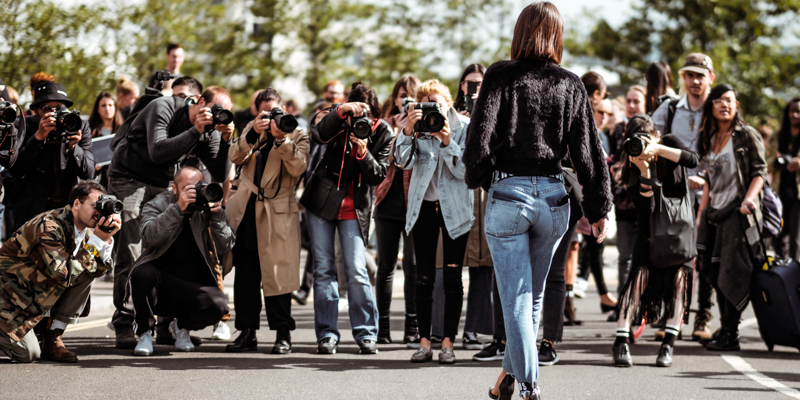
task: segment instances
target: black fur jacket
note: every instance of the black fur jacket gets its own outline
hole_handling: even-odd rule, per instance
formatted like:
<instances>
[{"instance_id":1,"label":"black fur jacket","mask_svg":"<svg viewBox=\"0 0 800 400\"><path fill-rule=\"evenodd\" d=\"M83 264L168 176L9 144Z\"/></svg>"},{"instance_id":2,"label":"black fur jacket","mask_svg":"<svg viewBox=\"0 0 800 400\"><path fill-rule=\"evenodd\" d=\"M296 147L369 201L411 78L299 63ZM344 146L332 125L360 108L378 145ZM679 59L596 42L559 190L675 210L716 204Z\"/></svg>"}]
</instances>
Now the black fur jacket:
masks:
<instances>
[{"instance_id":1,"label":"black fur jacket","mask_svg":"<svg viewBox=\"0 0 800 400\"><path fill-rule=\"evenodd\" d=\"M569 154L583 190L582 211L592 224L605 216L612 208L609 173L599 134L595 124L589 98L579 77L552 62L539 60L513 60L497 62L487 69L468 129L464 159L466 166L466 182L470 188L489 188L494 170L519 175L549 175L561 173L560 160Z\"/></svg>"}]
</instances>

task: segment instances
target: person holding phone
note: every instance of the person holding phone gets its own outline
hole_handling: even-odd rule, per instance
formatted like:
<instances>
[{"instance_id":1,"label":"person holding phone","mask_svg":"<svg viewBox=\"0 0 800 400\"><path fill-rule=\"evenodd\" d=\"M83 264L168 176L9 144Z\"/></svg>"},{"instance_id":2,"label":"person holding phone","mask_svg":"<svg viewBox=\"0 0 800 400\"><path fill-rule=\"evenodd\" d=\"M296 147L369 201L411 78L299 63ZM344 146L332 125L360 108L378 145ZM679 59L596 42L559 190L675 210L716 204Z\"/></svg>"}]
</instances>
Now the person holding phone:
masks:
<instances>
[{"instance_id":1,"label":"person holding phone","mask_svg":"<svg viewBox=\"0 0 800 400\"><path fill-rule=\"evenodd\" d=\"M486 67L481 64L472 64L465 68L460 80L459 87L453 108L458 112L463 115L470 117L476 100L482 84L484 75L486 71Z\"/></svg>"}]
</instances>

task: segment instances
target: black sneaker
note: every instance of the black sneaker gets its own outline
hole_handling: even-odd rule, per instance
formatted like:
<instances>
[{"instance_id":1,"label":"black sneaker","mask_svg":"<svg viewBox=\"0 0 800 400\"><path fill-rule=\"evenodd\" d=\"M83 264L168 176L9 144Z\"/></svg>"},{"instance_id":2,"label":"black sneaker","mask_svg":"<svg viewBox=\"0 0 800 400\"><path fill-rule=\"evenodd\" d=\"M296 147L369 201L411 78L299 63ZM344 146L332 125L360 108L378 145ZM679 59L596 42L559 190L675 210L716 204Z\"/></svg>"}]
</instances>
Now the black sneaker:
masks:
<instances>
[{"instance_id":1,"label":"black sneaker","mask_svg":"<svg viewBox=\"0 0 800 400\"><path fill-rule=\"evenodd\" d=\"M478 361L493 361L502 360L504 357L504 353L506 345L496 339L488 345L479 352L472 357L473 360Z\"/></svg>"},{"instance_id":2,"label":"black sneaker","mask_svg":"<svg viewBox=\"0 0 800 400\"><path fill-rule=\"evenodd\" d=\"M555 350L552 344L548 341L542 340L539 348L538 357L540 366L549 366L558 363L559 359Z\"/></svg>"},{"instance_id":3,"label":"black sneaker","mask_svg":"<svg viewBox=\"0 0 800 400\"><path fill-rule=\"evenodd\" d=\"M334 337L324 337L319 343L318 348L318 354L336 354L338 347L338 340Z\"/></svg>"},{"instance_id":4,"label":"black sneaker","mask_svg":"<svg viewBox=\"0 0 800 400\"><path fill-rule=\"evenodd\" d=\"M469 350L480 350L483 348L483 344L477 339L477 333L464 331L462 339L463 347Z\"/></svg>"},{"instance_id":5,"label":"black sneaker","mask_svg":"<svg viewBox=\"0 0 800 400\"><path fill-rule=\"evenodd\" d=\"M282 329L277 332L276 336L276 340L271 351L272 354L288 354L292 352L292 348L291 335L289 329Z\"/></svg>"},{"instance_id":6,"label":"black sneaker","mask_svg":"<svg viewBox=\"0 0 800 400\"><path fill-rule=\"evenodd\" d=\"M710 342L706 345L706 349L714 351L736 351L740 350L739 336L737 331L732 329L726 328L722 329L718 337Z\"/></svg>"},{"instance_id":7,"label":"black sneaker","mask_svg":"<svg viewBox=\"0 0 800 400\"><path fill-rule=\"evenodd\" d=\"M373 339L363 339L358 345L360 349L359 352L361 354L378 354L377 342Z\"/></svg>"}]
</instances>

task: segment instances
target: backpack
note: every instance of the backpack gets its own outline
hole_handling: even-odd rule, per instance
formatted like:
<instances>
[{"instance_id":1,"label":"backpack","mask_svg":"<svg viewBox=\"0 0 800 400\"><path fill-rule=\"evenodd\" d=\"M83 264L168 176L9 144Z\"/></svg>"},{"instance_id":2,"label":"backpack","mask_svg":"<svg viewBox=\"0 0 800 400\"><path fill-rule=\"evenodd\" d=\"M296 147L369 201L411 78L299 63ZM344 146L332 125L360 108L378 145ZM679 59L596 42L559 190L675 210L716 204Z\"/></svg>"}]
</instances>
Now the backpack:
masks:
<instances>
[{"instance_id":1,"label":"backpack","mask_svg":"<svg viewBox=\"0 0 800 400\"><path fill-rule=\"evenodd\" d=\"M762 234L764 238L777 237L781 232L783 225L782 215L783 211L783 206L781 201L769 185L765 184L762 190L762 216L763 231Z\"/></svg>"}]
</instances>

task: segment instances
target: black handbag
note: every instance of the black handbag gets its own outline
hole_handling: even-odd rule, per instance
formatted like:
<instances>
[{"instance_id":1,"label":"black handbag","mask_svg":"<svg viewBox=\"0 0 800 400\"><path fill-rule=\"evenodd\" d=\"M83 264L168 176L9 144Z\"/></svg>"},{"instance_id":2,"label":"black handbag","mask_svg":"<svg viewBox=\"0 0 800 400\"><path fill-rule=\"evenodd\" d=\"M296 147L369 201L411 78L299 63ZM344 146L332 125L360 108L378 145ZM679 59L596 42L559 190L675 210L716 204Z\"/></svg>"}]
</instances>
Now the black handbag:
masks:
<instances>
[{"instance_id":1,"label":"black handbag","mask_svg":"<svg viewBox=\"0 0 800 400\"><path fill-rule=\"evenodd\" d=\"M697 256L695 220L688 183L686 168L681 166L687 190L681 198L672 198L663 196L661 183L656 179L649 180L641 177L640 181L653 187L653 201L654 206L651 214L650 229L650 258L652 266L656 268L668 268L678 266L692 260ZM655 167L653 162L653 176L657 178Z\"/></svg>"}]
</instances>

